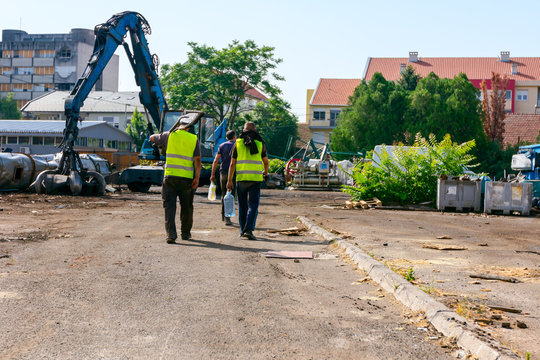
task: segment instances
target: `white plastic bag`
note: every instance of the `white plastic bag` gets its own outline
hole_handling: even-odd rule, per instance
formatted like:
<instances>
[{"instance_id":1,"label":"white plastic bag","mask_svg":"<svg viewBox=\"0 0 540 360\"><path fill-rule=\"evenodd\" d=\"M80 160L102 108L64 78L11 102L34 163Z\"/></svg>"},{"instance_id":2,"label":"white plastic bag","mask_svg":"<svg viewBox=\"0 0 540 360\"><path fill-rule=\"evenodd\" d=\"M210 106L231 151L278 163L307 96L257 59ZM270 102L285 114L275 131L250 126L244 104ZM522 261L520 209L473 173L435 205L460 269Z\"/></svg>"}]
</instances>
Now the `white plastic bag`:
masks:
<instances>
[{"instance_id":1,"label":"white plastic bag","mask_svg":"<svg viewBox=\"0 0 540 360\"><path fill-rule=\"evenodd\" d=\"M208 200L213 201L216 199L216 183L215 185L212 181L211 183L208 192Z\"/></svg>"}]
</instances>

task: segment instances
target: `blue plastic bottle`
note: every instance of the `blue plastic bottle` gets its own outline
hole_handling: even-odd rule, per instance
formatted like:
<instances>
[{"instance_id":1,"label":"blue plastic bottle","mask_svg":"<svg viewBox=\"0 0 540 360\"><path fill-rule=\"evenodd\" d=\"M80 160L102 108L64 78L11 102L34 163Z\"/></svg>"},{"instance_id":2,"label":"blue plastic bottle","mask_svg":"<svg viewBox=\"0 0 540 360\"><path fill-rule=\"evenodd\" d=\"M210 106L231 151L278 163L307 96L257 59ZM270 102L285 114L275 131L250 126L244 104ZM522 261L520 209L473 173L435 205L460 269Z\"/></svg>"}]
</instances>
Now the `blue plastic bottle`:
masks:
<instances>
[{"instance_id":1,"label":"blue plastic bottle","mask_svg":"<svg viewBox=\"0 0 540 360\"><path fill-rule=\"evenodd\" d=\"M235 202L234 197L231 192L232 191L228 191L224 198L224 207L225 217L232 217L236 216L235 207Z\"/></svg>"}]
</instances>

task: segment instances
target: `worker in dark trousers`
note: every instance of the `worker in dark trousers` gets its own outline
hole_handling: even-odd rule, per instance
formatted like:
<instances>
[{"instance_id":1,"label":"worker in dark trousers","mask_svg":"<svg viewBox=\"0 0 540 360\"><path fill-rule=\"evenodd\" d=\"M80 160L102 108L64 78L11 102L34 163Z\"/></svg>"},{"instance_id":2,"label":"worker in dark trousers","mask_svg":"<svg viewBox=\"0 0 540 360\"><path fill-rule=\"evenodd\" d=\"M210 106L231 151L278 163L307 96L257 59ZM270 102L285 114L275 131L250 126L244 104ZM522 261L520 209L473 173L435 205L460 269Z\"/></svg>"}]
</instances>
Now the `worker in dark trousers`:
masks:
<instances>
[{"instance_id":1,"label":"worker in dark trousers","mask_svg":"<svg viewBox=\"0 0 540 360\"><path fill-rule=\"evenodd\" d=\"M222 143L219 147L212 165L212 170L211 181L215 183L216 178L215 177L217 166L221 159L221 164L219 170L220 178L221 200L221 206L222 220L225 221L225 225L232 225L230 217L226 217L224 209L224 203L223 199L226 194L226 187L228 179L228 175L231 158L231 152L236 140L236 135L233 130L229 130L226 134L226 139L229 141ZM232 193L234 196L234 187Z\"/></svg>"},{"instance_id":2,"label":"worker in dark trousers","mask_svg":"<svg viewBox=\"0 0 540 360\"><path fill-rule=\"evenodd\" d=\"M177 238L177 234L175 221L177 197L180 201L181 237L184 241L191 238L191 230L193 222L193 200L195 191L198 186L201 169L201 159L200 144L196 135L189 132L190 125L193 118L187 115L182 115L178 121L179 125L176 130L150 136L150 140L159 146L166 146L166 161L164 177L162 188L162 195L163 205L165 212L165 227L167 235L167 244L174 244Z\"/></svg>"},{"instance_id":3,"label":"worker in dark trousers","mask_svg":"<svg viewBox=\"0 0 540 360\"><path fill-rule=\"evenodd\" d=\"M268 176L268 168L269 164L268 160L266 147L253 122L246 122L242 133L237 140L232 150L232 157L228 176L227 189L233 190L233 178L236 172L236 187L238 202L238 215L240 231L240 236L245 237L251 240L257 240L253 233L256 223L260 198L260 188L265 176Z\"/></svg>"}]
</instances>

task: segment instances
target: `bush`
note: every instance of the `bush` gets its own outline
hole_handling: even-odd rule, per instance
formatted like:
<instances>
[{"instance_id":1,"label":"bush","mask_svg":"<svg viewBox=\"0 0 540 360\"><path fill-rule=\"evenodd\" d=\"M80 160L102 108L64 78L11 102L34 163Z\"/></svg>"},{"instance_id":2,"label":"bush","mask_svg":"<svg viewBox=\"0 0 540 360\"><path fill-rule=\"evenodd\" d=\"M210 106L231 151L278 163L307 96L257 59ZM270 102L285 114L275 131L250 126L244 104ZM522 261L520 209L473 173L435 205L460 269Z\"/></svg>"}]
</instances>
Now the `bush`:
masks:
<instances>
[{"instance_id":1,"label":"bush","mask_svg":"<svg viewBox=\"0 0 540 360\"><path fill-rule=\"evenodd\" d=\"M413 148L401 145L395 147L392 157L385 149L380 155L380 163L369 162L361 164L353 169L351 174L356 185L343 187L343 191L351 195L354 201L376 197L387 203L412 204L436 200L437 182L437 177L442 174L457 176L462 175L467 168L477 166L470 164L476 159L468 153L474 148L475 144L474 140L459 145L451 141L450 135L446 135L439 144L434 135L430 135L428 141L417 134Z\"/></svg>"},{"instance_id":2,"label":"bush","mask_svg":"<svg viewBox=\"0 0 540 360\"><path fill-rule=\"evenodd\" d=\"M285 167L286 164L285 161L278 159L273 159L269 160L269 173L281 173Z\"/></svg>"}]
</instances>

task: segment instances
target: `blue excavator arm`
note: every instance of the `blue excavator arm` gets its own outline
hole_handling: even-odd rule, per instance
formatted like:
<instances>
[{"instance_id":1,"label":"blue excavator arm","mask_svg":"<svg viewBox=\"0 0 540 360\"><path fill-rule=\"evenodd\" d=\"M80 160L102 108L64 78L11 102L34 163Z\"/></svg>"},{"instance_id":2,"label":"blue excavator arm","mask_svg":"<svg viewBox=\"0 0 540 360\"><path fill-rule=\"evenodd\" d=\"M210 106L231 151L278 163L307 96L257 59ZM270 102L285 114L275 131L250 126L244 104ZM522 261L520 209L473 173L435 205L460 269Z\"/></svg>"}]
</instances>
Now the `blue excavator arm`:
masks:
<instances>
[{"instance_id":1,"label":"blue excavator arm","mask_svg":"<svg viewBox=\"0 0 540 360\"><path fill-rule=\"evenodd\" d=\"M78 135L78 128L77 124L80 119L80 110L89 94L116 50L120 45L124 48L135 75L135 80L140 89L139 97L154 123L147 119L148 136L153 133L153 125L160 129L167 108L167 104L157 76L158 57L150 53L146 37L151 31L149 24L141 14L134 12L123 12L113 16L106 22L95 27L96 38L92 55L82 75L76 83L65 103L66 123L63 140L61 145L62 155L56 175L60 175L55 179L48 179L49 189L65 185L69 186L72 194L77 195L82 192L102 194L104 186L104 180L99 178L99 174L85 174L78 152L74 150L74 145ZM159 150L156 146L153 156L156 160L160 158ZM125 39L129 33L131 42L131 50Z\"/></svg>"}]
</instances>

